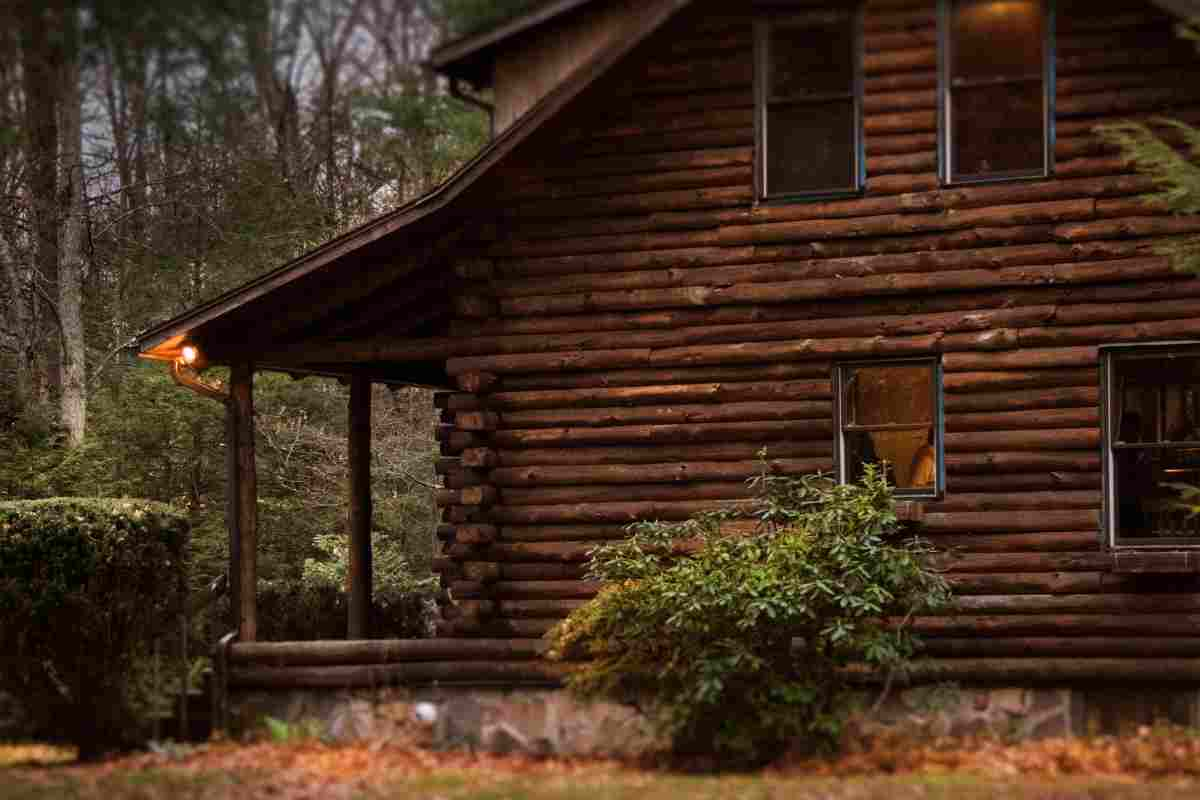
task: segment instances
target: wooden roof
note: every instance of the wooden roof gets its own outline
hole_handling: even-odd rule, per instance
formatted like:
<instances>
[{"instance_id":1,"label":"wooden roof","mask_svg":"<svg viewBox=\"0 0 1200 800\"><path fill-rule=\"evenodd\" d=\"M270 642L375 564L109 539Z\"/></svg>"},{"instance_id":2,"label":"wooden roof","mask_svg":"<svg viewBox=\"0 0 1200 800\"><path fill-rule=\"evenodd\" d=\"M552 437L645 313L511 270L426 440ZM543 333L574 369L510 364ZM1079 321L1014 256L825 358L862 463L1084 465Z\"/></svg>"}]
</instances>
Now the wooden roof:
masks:
<instances>
[{"instance_id":1,"label":"wooden roof","mask_svg":"<svg viewBox=\"0 0 1200 800\"><path fill-rule=\"evenodd\" d=\"M651 0L638 19L634 34L599 53L549 93L531 111L497 137L441 186L420 198L383 215L247 283L140 333L134 341L142 357L159 360L176 360L187 342L220 340L227 345L208 362L219 364L248 359L268 368L273 365L261 357L278 351L285 331L293 336L299 329L319 338L323 320L334 317L338 309L367 299L379 290L403 291L406 273L389 265L419 257L421 249L455 225L456 200L581 92L691 0ZM353 370L340 368L328 370L335 375Z\"/></svg>"}]
</instances>

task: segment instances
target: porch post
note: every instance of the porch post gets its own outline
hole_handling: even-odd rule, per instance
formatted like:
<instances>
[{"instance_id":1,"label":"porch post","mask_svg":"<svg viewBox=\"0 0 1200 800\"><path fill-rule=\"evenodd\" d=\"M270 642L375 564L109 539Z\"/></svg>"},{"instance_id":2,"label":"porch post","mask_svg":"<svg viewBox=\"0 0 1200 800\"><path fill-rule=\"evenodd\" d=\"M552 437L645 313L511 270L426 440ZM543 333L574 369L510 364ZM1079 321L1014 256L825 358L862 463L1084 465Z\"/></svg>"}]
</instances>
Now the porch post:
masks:
<instances>
[{"instance_id":1,"label":"porch post","mask_svg":"<svg viewBox=\"0 0 1200 800\"><path fill-rule=\"evenodd\" d=\"M240 641L248 642L257 640L256 582L257 578L257 481L255 451L255 433L253 399L253 367L245 362L231 366L231 403L236 420L236 466L237 478L236 485L239 544L239 566L238 629Z\"/></svg>"},{"instance_id":2,"label":"porch post","mask_svg":"<svg viewBox=\"0 0 1200 800\"><path fill-rule=\"evenodd\" d=\"M237 408L231 395L225 402L225 417L226 523L228 531L229 562L227 588L230 600L229 624L235 629L240 629L241 563L240 511L239 492L238 443L239 430Z\"/></svg>"},{"instance_id":3,"label":"porch post","mask_svg":"<svg viewBox=\"0 0 1200 800\"><path fill-rule=\"evenodd\" d=\"M349 548L349 591L347 639L367 639L370 634L372 575L371 525L372 509L370 464L371 452L371 381L366 376L356 375L351 378L348 417L349 504L348 513Z\"/></svg>"}]
</instances>

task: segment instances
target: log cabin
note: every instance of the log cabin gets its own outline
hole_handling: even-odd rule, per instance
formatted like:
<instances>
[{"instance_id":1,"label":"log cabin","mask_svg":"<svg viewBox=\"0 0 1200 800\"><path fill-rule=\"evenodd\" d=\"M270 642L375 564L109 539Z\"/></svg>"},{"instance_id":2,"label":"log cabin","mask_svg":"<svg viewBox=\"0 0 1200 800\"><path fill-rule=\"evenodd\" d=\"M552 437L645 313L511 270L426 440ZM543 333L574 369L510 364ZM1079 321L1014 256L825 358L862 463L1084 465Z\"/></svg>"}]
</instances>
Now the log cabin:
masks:
<instances>
[{"instance_id":1,"label":"log cabin","mask_svg":"<svg viewBox=\"0 0 1200 800\"><path fill-rule=\"evenodd\" d=\"M1200 123L1200 55L1172 29L1189 4L1125 0L867 0L861 3L556 0L496 29L440 47L431 60L456 93L490 91L494 139L445 185L225 295L144 332L138 348L195 387L194 367L231 366L228 406L231 553L239 619L230 680L256 686L341 686L393 680L554 680L556 668L537 662L538 637L597 590L583 575L587 550L638 519L674 519L745 500L761 449L777 474L828 472L847 482L869 461L886 461L910 523L939 548L957 595L952 611L916 621L927 642L922 676L987 683L1135 682L1200 686L1200 522L1175 509L1173 483L1200 482L1200 280L1175 270L1158 245L1200 231L1200 218L1173 216L1141 198L1154 187L1093 131L1098 124L1163 115ZM442 582L457 602L444 607L440 639L423 642L350 642L318 652L255 642L255 486L252 375L261 369L340 377L350 382L352 591L350 639L369 637L370 428L368 394L372 381L440 389Z\"/></svg>"}]
</instances>

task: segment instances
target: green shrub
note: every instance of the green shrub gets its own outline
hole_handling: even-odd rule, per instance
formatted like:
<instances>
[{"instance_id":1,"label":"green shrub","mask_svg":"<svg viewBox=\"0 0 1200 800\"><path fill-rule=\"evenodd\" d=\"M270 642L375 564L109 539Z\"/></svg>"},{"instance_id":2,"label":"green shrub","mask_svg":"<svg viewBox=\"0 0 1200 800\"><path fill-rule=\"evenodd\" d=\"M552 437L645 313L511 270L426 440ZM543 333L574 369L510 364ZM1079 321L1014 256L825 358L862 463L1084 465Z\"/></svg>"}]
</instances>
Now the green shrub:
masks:
<instances>
[{"instance_id":1,"label":"green shrub","mask_svg":"<svg viewBox=\"0 0 1200 800\"><path fill-rule=\"evenodd\" d=\"M870 470L861 485L836 485L823 477L785 478L764 475L753 481L760 493L754 512L760 524L753 535L721 532L732 513L709 513L682 523L641 523L633 526L630 540L600 546L592 552L591 576L612 583L550 633L552 658L588 658L569 678L569 688L581 696L631 703L643 710L681 754L713 754L732 766L759 763L792 744L827 745L836 741L847 696L847 666L856 661L884 670L901 667L913 652L913 639L906 623L915 612L944 603L950 593L943 578L923 565L924 548L916 541L897 543L898 526L892 494L883 476ZM676 557L680 540L698 540L698 549L687 557Z\"/></svg>"},{"instance_id":2,"label":"green shrub","mask_svg":"<svg viewBox=\"0 0 1200 800\"><path fill-rule=\"evenodd\" d=\"M82 758L135 743L142 732L138 715L147 700L139 694L138 670L152 638L173 628L185 598L184 557L188 528L186 519L166 505L137 500L53 499L0 503L0 688L24 699L36 726L75 742Z\"/></svg>"}]
</instances>

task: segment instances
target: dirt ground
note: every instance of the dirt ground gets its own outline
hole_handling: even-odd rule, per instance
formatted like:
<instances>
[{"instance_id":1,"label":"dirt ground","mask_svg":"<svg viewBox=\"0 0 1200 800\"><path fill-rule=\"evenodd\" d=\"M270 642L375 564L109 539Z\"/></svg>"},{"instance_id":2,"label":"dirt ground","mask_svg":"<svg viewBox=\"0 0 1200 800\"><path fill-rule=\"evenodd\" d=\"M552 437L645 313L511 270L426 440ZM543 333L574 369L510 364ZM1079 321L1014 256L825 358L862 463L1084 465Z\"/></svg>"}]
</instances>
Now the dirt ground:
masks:
<instances>
[{"instance_id":1,"label":"dirt ground","mask_svg":"<svg viewBox=\"0 0 1200 800\"><path fill-rule=\"evenodd\" d=\"M398 744L327 745L315 740L249 743L215 742L197 746L161 745L148 752L118 757L92 764L75 764L69 751L38 745L0 745L0 800L222 800L250 798L265 800L415 798L434 800L496 800L503 797L536 800L583 800L587 798L798 798L802 800L906 800L948 798L1031 798L1035 800L1124 800L1128 798L1179 799L1200 797L1200 734L1183 729L1155 728L1130 737L1060 740L1013 744L990 740L876 743L870 750L845 754L835 759L792 759L751 774L683 774L652 763L635 764L590 760L537 759L434 751Z\"/></svg>"}]
</instances>

